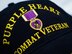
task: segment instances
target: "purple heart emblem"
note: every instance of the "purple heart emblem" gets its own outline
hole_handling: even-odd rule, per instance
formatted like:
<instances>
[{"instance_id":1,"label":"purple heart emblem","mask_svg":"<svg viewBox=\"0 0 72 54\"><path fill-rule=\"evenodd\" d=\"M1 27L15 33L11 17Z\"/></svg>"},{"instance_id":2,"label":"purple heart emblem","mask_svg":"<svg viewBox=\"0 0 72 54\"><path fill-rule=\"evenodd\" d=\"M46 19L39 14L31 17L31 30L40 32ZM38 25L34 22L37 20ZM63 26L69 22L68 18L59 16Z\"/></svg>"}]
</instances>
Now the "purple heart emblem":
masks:
<instances>
[{"instance_id":1,"label":"purple heart emblem","mask_svg":"<svg viewBox=\"0 0 72 54\"><path fill-rule=\"evenodd\" d=\"M36 18L38 16L37 12L33 9L34 10L31 10L27 12L23 15L22 14L22 18L26 21L30 21L30 24L31 28L35 29L36 30L40 30L42 28L42 24L43 25L41 20Z\"/></svg>"},{"instance_id":2,"label":"purple heart emblem","mask_svg":"<svg viewBox=\"0 0 72 54\"><path fill-rule=\"evenodd\" d=\"M36 30L40 30L42 28L42 24L43 25L41 20L39 19L35 19L31 21L30 24L31 27Z\"/></svg>"}]
</instances>

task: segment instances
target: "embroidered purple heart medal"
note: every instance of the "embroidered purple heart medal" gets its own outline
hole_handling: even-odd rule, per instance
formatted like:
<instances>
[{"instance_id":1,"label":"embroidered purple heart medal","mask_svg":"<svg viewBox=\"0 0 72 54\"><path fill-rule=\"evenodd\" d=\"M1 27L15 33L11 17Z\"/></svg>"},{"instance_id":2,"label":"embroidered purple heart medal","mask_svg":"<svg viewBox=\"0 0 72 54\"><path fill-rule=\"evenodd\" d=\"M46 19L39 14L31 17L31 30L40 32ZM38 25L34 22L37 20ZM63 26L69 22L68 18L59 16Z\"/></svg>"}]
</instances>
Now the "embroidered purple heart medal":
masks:
<instances>
[{"instance_id":1,"label":"embroidered purple heart medal","mask_svg":"<svg viewBox=\"0 0 72 54\"><path fill-rule=\"evenodd\" d=\"M39 19L34 19L34 20L30 22L30 26L34 29L36 30L40 30L42 27L42 21Z\"/></svg>"},{"instance_id":2,"label":"embroidered purple heart medal","mask_svg":"<svg viewBox=\"0 0 72 54\"><path fill-rule=\"evenodd\" d=\"M25 21L30 21L30 24L31 28L35 29L36 30L40 30L42 28L42 24L43 25L41 20L35 17L39 16L38 15L37 12L33 9L27 12L23 15L22 16Z\"/></svg>"}]
</instances>

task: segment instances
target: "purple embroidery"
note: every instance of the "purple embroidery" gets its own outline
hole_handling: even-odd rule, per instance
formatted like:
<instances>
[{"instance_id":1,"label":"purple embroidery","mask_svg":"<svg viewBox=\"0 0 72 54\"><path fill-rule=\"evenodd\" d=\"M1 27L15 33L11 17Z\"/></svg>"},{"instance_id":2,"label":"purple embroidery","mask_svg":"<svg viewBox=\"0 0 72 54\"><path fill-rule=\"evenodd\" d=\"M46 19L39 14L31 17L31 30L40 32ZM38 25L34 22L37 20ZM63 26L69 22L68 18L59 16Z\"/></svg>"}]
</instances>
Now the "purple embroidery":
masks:
<instances>
[{"instance_id":1,"label":"purple embroidery","mask_svg":"<svg viewBox=\"0 0 72 54\"><path fill-rule=\"evenodd\" d=\"M42 21L41 20L36 18L38 15L35 10L31 10L27 12L23 15L22 16L25 21L30 21L30 25L33 29L38 30L40 30L42 27Z\"/></svg>"},{"instance_id":2,"label":"purple embroidery","mask_svg":"<svg viewBox=\"0 0 72 54\"><path fill-rule=\"evenodd\" d=\"M42 26L42 23L40 19L35 19L35 20L31 22L31 27L37 30L40 30Z\"/></svg>"},{"instance_id":3,"label":"purple embroidery","mask_svg":"<svg viewBox=\"0 0 72 54\"><path fill-rule=\"evenodd\" d=\"M29 22L31 19L37 18L36 17L35 13L31 10L26 13L24 15Z\"/></svg>"}]
</instances>

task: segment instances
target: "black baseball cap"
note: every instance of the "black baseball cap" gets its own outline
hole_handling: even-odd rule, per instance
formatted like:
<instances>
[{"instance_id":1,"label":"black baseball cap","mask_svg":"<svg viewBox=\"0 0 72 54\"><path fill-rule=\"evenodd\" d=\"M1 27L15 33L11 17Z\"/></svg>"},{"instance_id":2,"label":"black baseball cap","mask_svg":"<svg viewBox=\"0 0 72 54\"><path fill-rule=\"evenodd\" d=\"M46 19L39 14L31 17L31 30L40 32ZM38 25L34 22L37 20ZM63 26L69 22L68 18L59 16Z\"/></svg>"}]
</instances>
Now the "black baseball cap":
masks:
<instances>
[{"instance_id":1,"label":"black baseball cap","mask_svg":"<svg viewBox=\"0 0 72 54\"><path fill-rule=\"evenodd\" d=\"M9 4L7 8L6 8L0 12L0 44L1 42L0 47L0 54L71 54L72 52L72 16L71 16L58 6L52 2L48 0L49 1L45 1L41 0L43 1L24 1L14 4L16 3L13 3Z\"/></svg>"}]
</instances>

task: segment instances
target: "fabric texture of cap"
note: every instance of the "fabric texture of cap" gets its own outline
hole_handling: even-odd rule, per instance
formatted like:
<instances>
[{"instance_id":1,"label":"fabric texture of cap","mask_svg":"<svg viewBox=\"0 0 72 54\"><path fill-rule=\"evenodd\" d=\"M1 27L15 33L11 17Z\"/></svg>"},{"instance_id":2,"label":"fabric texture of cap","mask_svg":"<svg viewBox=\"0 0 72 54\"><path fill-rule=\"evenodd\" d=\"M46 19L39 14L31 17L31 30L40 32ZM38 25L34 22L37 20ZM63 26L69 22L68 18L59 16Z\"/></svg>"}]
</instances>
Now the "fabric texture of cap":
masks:
<instances>
[{"instance_id":1,"label":"fabric texture of cap","mask_svg":"<svg viewBox=\"0 0 72 54\"><path fill-rule=\"evenodd\" d=\"M9 4L9 6L2 11L0 13L0 54L71 54L72 52L72 16L71 16L68 14L62 9L52 2L51 1L47 1L41 0L43 1L27 1L21 2L14 4L15 3ZM38 16L36 16L36 18L30 21L25 21L22 16L23 15L29 11L31 10L35 10L37 12ZM29 24L31 23L35 23L34 24L35 27L31 27L33 26ZM41 29L39 30L35 30L39 28L40 25L41 27ZM31 13L30 14L32 17Z\"/></svg>"}]
</instances>

